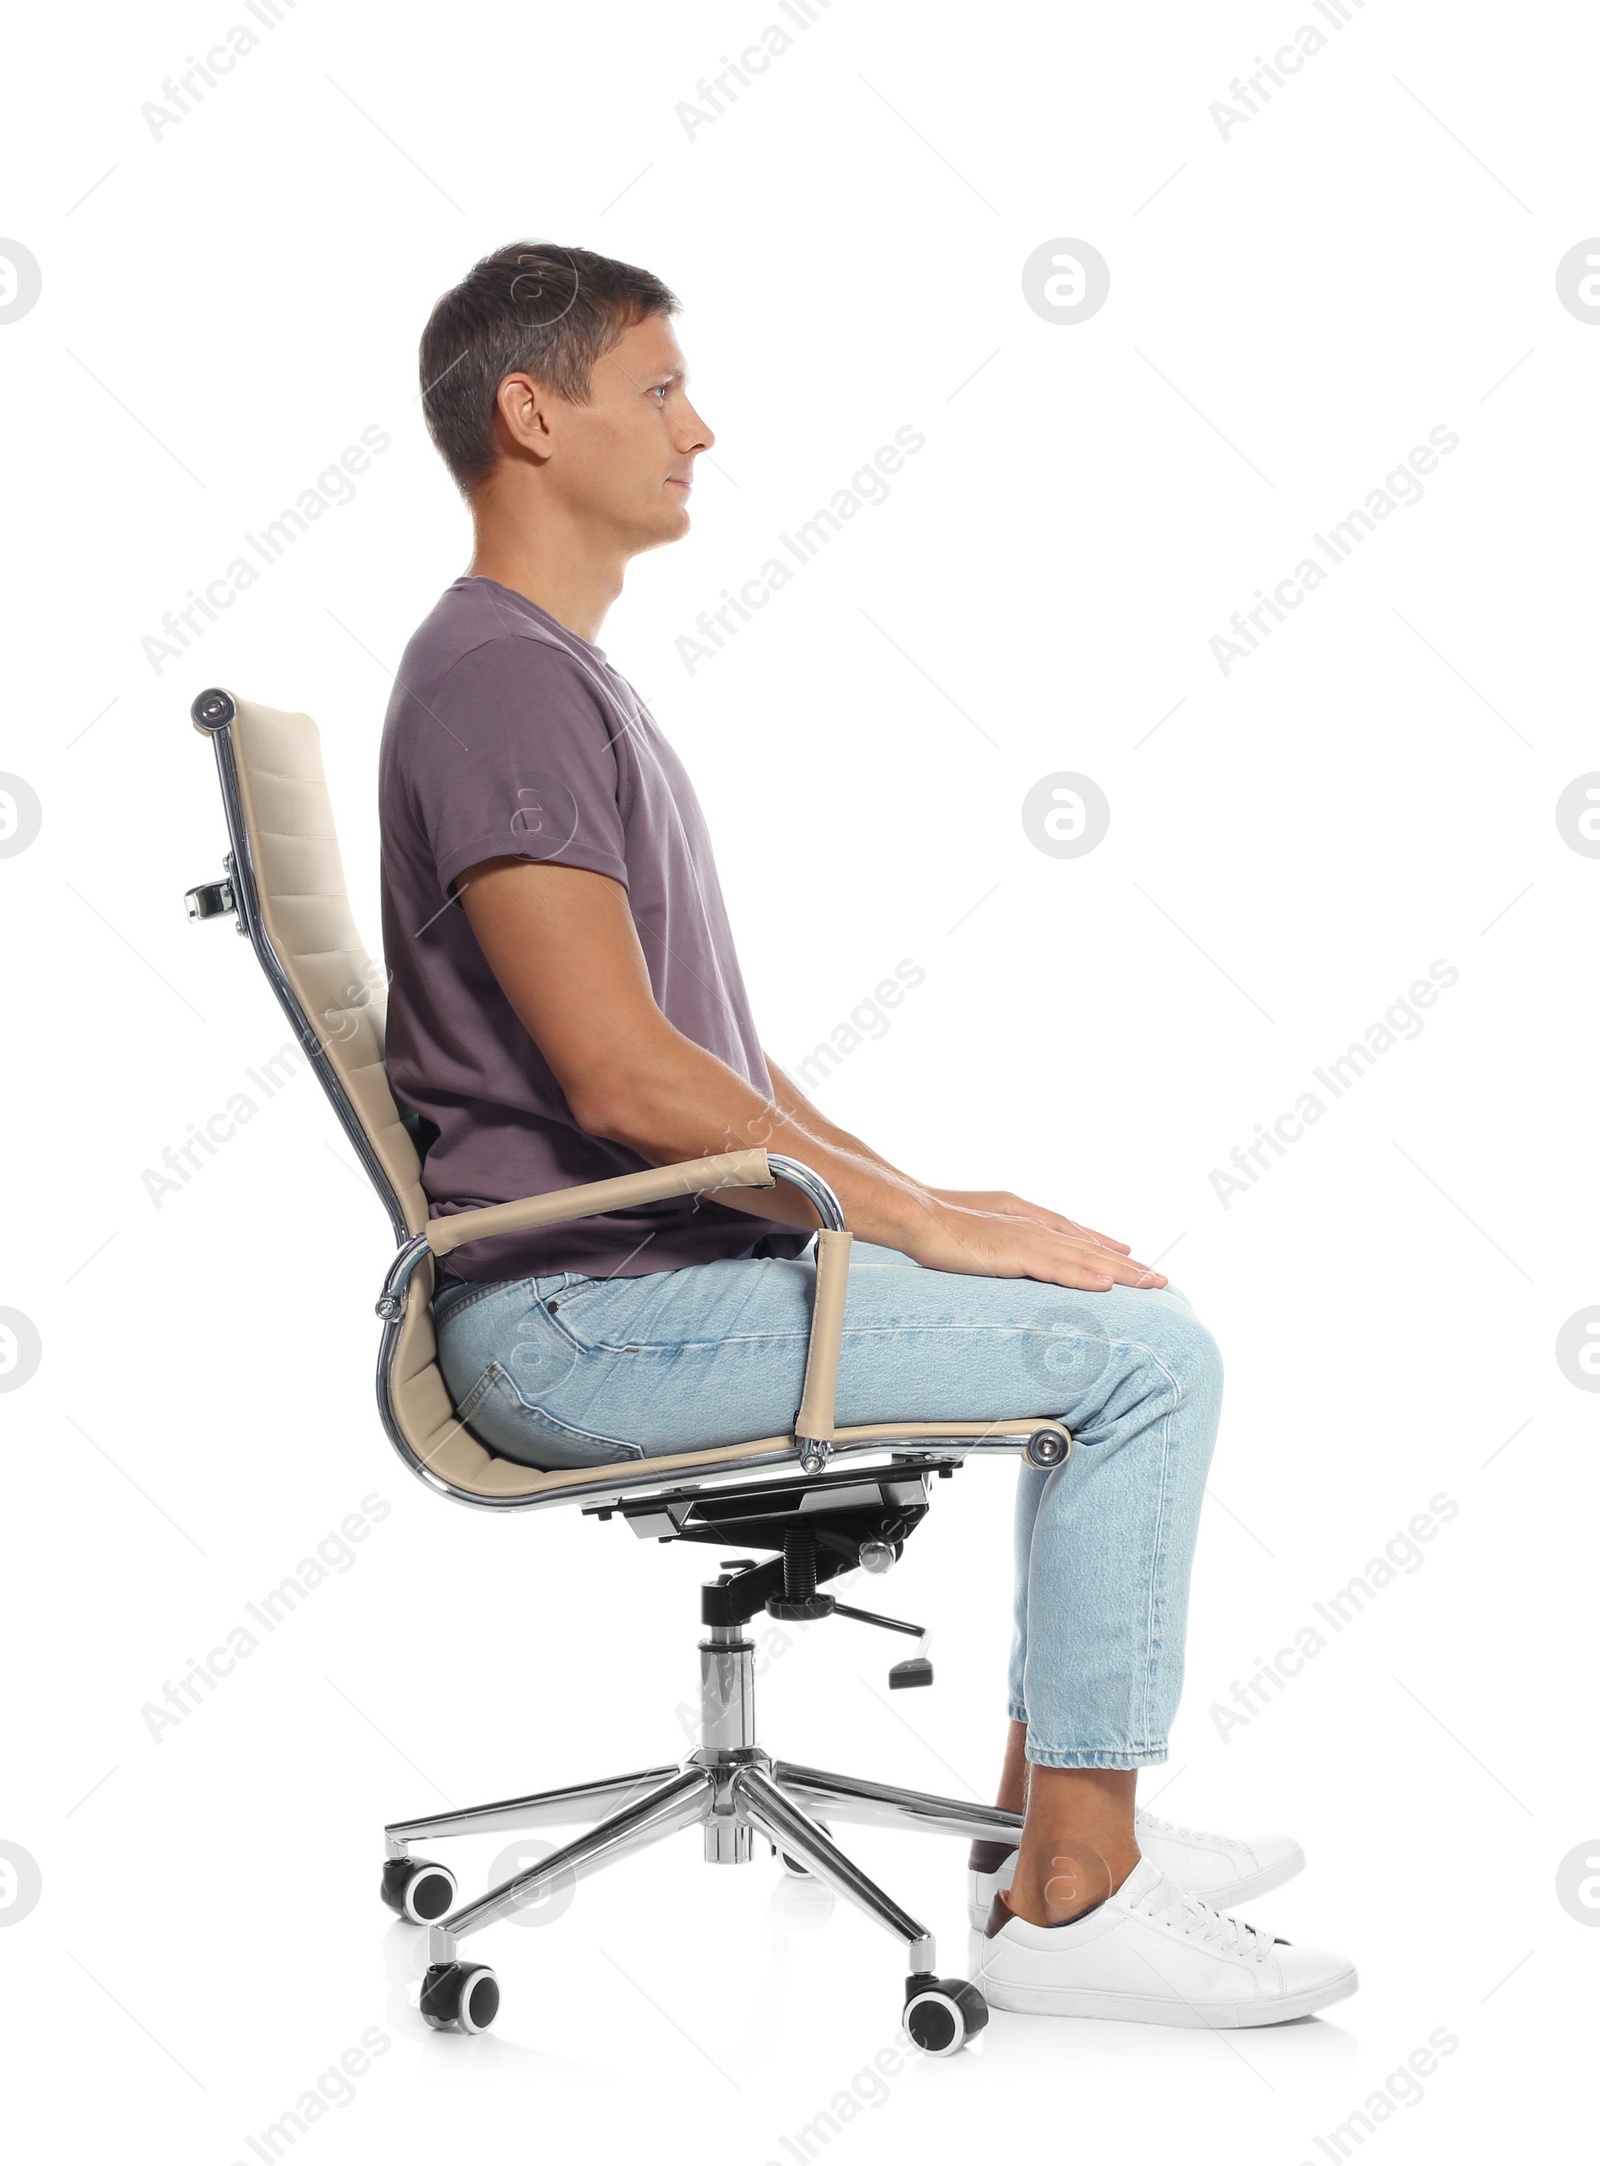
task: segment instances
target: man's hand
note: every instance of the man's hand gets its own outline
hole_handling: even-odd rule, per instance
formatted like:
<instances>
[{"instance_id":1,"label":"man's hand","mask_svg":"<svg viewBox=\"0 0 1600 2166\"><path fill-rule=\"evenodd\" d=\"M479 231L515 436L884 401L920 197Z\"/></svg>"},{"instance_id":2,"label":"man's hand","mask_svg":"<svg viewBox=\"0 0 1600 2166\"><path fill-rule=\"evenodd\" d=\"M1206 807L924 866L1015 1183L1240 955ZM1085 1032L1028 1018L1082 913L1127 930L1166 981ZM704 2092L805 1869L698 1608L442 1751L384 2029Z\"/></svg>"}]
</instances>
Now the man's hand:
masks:
<instances>
[{"instance_id":1,"label":"man's hand","mask_svg":"<svg viewBox=\"0 0 1600 2166\"><path fill-rule=\"evenodd\" d=\"M938 1201L971 1211L1025 1219L1072 1237L1087 1240L1126 1256L1130 1253L1129 1245L1083 1225L1045 1207L1031 1203L1007 1191L956 1191L928 1188L927 1193Z\"/></svg>"},{"instance_id":2,"label":"man's hand","mask_svg":"<svg viewBox=\"0 0 1600 2166\"><path fill-rule=\"evenodd\" d=\"M779 1104L814 1135L873 1163L936 1204L948 1204L958 1211L975 1211L984 1215L1022 1219L1076 1241L1082 1241L1124 1257L1129 1244L1049 1209L1045 1204L1034 1204L1006 1189L932 1189L922 1179L917 1181L850 1132L828 1120L768 1053L766 1063ZM1168 1284L1158 1272L1134 1284ZM977 1271L976 1263L943 1266L946 1270ZM1030 1271L1006 1276L1036 1276Z\"/></svg>"},{"instance_id":3,"label":"man's hand","mask_svg":"<svg viewBox=\"0 0 1600 2166\"><path fill-rule=\"evenodd\" d=\"M1124 1244L1114 1242L1053 1213L1026 1206L1024 1214L974 1207L964 1200L924 1190L926 1208L899 1247L925 1267L974 1276L1025 1277L1084 1290L1105 1291L1117 1284L1158 1289L1168 1284L1165 1275L1131 1258ZM1004 1194L1003 1200L1015 1204L1021 1200Z\"/></svg>"}]
</instances>

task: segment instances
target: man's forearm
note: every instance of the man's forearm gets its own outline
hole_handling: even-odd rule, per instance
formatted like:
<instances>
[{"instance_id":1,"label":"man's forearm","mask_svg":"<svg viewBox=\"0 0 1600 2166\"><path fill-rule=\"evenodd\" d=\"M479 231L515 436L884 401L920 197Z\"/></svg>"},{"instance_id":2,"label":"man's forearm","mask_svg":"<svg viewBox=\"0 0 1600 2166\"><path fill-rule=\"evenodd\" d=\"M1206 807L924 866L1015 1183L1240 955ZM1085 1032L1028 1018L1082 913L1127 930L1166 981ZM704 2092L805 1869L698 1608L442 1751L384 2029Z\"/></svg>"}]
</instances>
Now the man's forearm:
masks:
<instances>
[{"instance_id":1,"label":"man's forearm","mask_svg":"<svg viewBox=\"0 0 1600 2166\"><path fill-rule=\"evenodd\" d=\"M918 1184L829 1123L830 1135L819 1134L777 1092L769 1099L716 1057L668 1026L633 1051L623 1072L613 1073L594 1099L572 1109L586 1131L623 1144L653 1164L669 1164L729 1150L761 1147L800 1160L826 1181L839 1198L851 1229L865 1240L903 1249L930 1216L930 1200ZM719 1190L716 1201L761 1219L809 1229L817 1215L796 1190L781 1184L769 1190Z\"/></svg>"}]
</instances>

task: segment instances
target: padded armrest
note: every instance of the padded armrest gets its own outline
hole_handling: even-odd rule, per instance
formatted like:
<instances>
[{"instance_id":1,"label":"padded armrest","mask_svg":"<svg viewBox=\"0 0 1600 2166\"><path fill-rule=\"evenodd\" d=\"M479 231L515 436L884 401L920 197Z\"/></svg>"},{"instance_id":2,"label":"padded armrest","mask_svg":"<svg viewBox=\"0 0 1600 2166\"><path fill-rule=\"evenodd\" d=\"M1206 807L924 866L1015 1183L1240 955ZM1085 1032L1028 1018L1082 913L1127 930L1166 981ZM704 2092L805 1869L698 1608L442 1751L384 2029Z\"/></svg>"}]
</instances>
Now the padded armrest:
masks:
<instances>
[{"instance_id":1,"label":"padded armrest","mask_svg":"<svg viewBox=\"0 0 1600 2166\"><path fill-rule=\"evenodd\" d=\"M470 1241L492 1235L520 1232L534 1227L614 1211L676 1195L724 1189L776 1186L764 1149L756 1148L719 1154L504 1203L430 1219L425 1230L428 1247L439 1258Z\"/></svg>"},{"instance_id":2,"label":"padded armrest","mask_svg":"<svg viewBox=\"0 0 1600 2166\"><path fill-rule=\"evenodd\" d=\"M480 1238L599 1214L680 1194L778 1185L765 1148L721 1154L429 1220L422 1239L436 1258ZM794 1428L808 1466L822 1463L809 1455L819 1446L823 1456L836 1428L836 1394L852 1236L848 1231L823 1228L816 1234L816 1283L801 1401ZM379 1315L390 1314L399 1283L393 1270L379 1306ZM802 1174L808 1169L780 1157L779 1164ZM414 1244L401 1254L419 1255L422 1249Z\"/></svg>"}]
</instances>

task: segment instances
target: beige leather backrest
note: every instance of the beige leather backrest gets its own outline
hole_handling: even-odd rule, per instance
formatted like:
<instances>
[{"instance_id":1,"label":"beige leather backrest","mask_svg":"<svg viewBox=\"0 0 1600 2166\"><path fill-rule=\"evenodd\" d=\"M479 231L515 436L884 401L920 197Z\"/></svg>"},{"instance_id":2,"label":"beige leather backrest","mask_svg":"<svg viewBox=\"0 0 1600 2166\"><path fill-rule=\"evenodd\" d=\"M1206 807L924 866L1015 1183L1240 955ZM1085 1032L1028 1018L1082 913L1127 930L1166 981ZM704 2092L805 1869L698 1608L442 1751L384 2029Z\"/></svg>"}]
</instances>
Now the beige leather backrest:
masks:
<instances>
[{"instance_id":1,"label":"beige leather backrest","mask_svg":"<svg viewBox=\"0 0 1600 2166\"><path fill-rule=\"evenodd\" d=\"M419 1157L390 1090L384 1065L387 975L366 953L352 918L324 772L317 726L306 714L282 712L236 697L231 734L264 928L301 1007L311 1022L400 1204L409 1233L421 1232L429 1220Z\"/></svg>"}]
</instances>

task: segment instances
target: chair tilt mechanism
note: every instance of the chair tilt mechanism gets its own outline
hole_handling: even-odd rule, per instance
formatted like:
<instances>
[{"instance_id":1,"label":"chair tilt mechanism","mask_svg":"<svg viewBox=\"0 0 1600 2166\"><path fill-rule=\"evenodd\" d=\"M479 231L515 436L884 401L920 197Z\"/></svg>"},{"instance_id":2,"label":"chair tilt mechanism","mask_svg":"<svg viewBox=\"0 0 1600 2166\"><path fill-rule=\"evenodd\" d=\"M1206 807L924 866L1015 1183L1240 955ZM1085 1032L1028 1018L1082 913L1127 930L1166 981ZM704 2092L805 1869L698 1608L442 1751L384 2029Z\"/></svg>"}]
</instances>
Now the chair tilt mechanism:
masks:
<instances>
[{"instance_id":1,"label":"chair tilt mechanism","mask_svg":"<svg viewBox=\"0 0 1600 2166\"><path fill-rule=\"evenodd\" d=\"M681 1829L699 1825L709 1863L749 1863L759 1834L791 1871L813 1875L878 1920L908 1951L903 2020L913 2044L930 2055L954 2054L988 2019L981 1992L964 1978L938 1976L934 1937L833 1844L831 1823L895 1824L973 1839L1014 1838L1020 1815L773 1759L756 1741L751 1620L761 1614L804 1623L835 1616L914 1637L918 1649L889 1670L896 1689L932 1683L922 1628L840 1602L825 1586L849 1571L887 1572L928 1509L930 1485L970 1457L1018 1454L1041 1469L1065 1462L1072 1439L1053 1417L838 1424L835 1403L851 1241L837 1197L808 1166L762 1149L733 1151L512 1202L432 1218L412 1131L389 1089L383 1063L385 974L366 956L350 912L315 723L212 689L195 699L191 720L213 743L230 843L223 879L189 891L191 918L231 917L254 951L354 1151L388 1212L397 1246L376 1307L383 1324L376 1383L380 1421L407 1469L439 1494L483 1510L534 1510L575 1503L598 1521L621 1517L643 1539L702 1542L732 1553L701 1589L700 1743L679 1762L389 1825L380 1893L391 1910L430 1935L418 2011L432 2027L481 2032L495 2019L501 1995L492 1969L462 1956L462 1943L482 1928ZM457 1417L437 1363L431 1311L434 1260L473 1240L684 1195L775 1184L793 1185L817 1210L816 1282L802 1395L791 1432L595 1468L544 1471L499 1457ZM547 1859L461 1906L449 1867L412 1852L449 1836L581 1825L586 1830Z\"/></svg>"}]
</instances>

